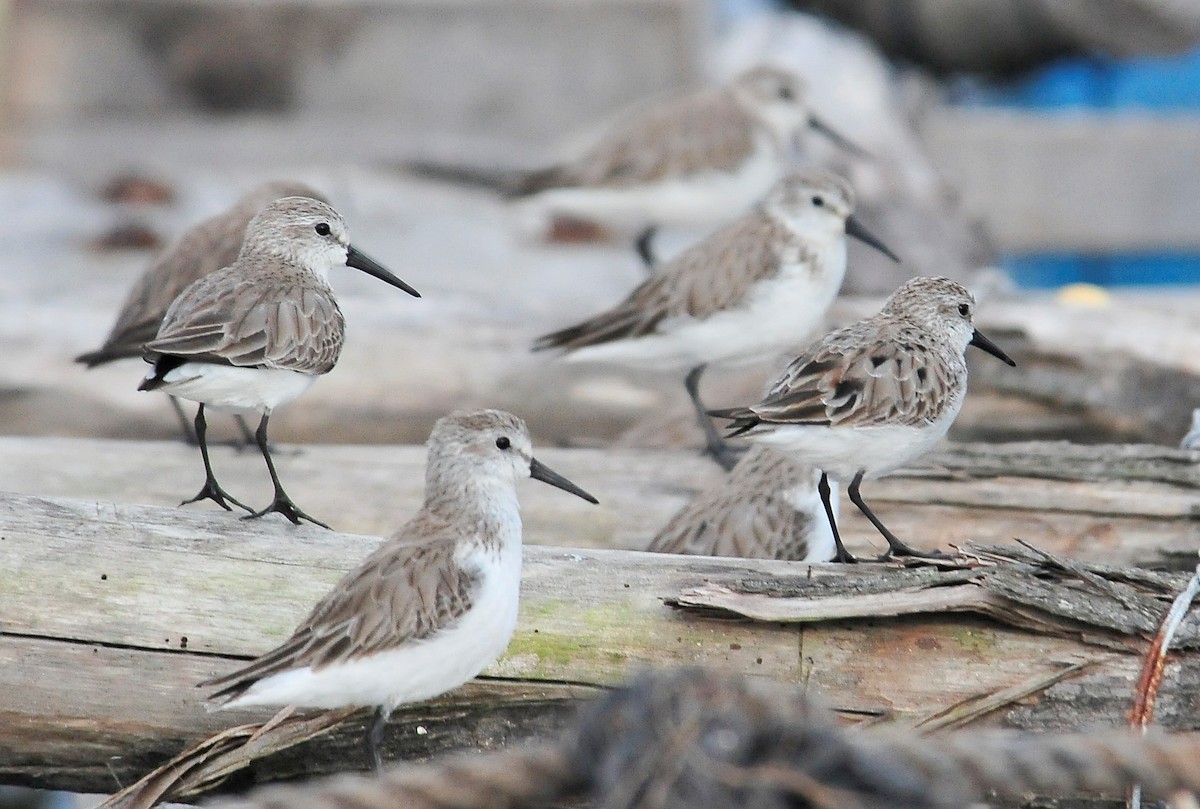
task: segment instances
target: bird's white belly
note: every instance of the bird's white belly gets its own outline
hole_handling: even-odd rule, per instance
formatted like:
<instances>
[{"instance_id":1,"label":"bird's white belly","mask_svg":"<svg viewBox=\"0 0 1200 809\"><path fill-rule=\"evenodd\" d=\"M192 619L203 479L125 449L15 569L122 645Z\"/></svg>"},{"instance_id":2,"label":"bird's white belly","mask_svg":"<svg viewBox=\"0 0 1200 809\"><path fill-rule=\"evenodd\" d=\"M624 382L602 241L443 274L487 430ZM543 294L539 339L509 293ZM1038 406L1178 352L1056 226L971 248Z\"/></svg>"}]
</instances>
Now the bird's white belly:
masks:
<instances>
[{"instance_id":1,"label":"bird's white belly","mask_svg":"<svg viewBox=\"0 0 1200 809\"><path fill-rule=\"evenodd\" d=\"M280 369L238 367L210 363L186 362L165 375L163 384L157 389L175 396L202 403L218 411L247 414L269 412L278 406L296 399L316 381L316 376Z\"/></svg>"},{"instance_id":2,"label":"bird's white belly","mask_svg":"<svg viewBox=\"0 0 1200 809\"><path fill-rule=\"evenodd\" d=\"M844 247L842 243L829 246L832 254L821 256L826 270L815 274L804 264L786 268L774 279L760 281L739 307L715 313L705 318L679 317L661 322L654 334L581 348L566 355L571 360L615 363L656 368L690 368L703 363L732 366L770 360L782 351L799 346L816 334L841 285L845 266Z\"/></svg>"},{"instance_id":3,"label":"bird's white belly","mask_svg":"<svg viewBox=\"0 0 1200 809\"><path fill-rule=\"evenodd\" d=\"M469 681L499 657L507 646L516 625L521 566L520 544L506 547L499 566L487 569L470 609L454 624L421 641L410 642L394 650L382 652L345 663L329 665L317 670L305 668L288 671L261 680L242 696L224 706L279 705L320 708L351 706L384 706L388 711L395 706L433 698Z\"/></svg>"},{"instance_id":4,"label":"bird's white belly","mask_svg":"<svg viewBox=\"0 0 1200 809\"><path fill-rule=\"evenodd\" d=\"M817 426L773 425L748 437L789 456L799 463L824 469L830 477L847 483L861 470L866 478L878 477L899 467L930 450L946 434L956 412L932 424L920 426L877 426L828 428Z\"/></svg>"},{"instance_id":5,"label":"bird's white belly","mask_svg":"<svg viewBox=\"0 0 1200 809\"><path fill-rule=\"evenodd\" d=\"M637 232L651 225L715 225L735 218L761 199L783 172L785 166L774 147L765 142L733 171L711 170L639 185L554 188L517 203L518 214L530 228L544 228L547 218L556 215L569 216L602 223L622 231Z\"/></svg>"}]
</instances>

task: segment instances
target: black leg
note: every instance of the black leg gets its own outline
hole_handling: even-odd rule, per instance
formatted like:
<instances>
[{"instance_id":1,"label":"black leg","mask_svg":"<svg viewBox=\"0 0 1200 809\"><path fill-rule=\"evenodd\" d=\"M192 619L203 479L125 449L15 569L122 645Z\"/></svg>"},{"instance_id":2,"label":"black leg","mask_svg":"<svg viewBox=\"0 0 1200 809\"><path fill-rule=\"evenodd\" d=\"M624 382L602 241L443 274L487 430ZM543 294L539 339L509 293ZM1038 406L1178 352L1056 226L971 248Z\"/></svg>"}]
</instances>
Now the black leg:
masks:
<instances>
[{"instance_id":1,"label":"black leg","mask_svg":"<svg viewBox=\"0 0 1200 809\"><path fill-rule=\"evenodd\" d=\"M169 396L168 398L179 424L182 440L189 446L195 446L199 443L192 425L177 397Z\"/></svg>"},{"instance_id":2,"label":"black leg","mask_svg":"<svg viewBox=\"0 0 1200 809\"><path fill-rule=\"evenodd\" d=\"M850 499L871 522L889 544L889 549L879 560L885 560L895 556L907 556L921 558L946 558L946 554L937 551L929 552L921 552L909 546L896 537L879 519L871 510L862 499L859 489L864 473L860 471L853 479L847 489Z\"/></svg>"},{"instance_id":3,"label":"black leg","mask_svg":"<svg viewBox=\"0 0 1200 809\"><path fill-rule=\"evenodd\" d=\"M376 773L382 772L382 759L381 748L387 723L390 713L380 706L374 712L365 737L366 749L368 761L368 767L372 767Z\"/></svg>"},{"instance_id":4,"label":"black leg","mask_svg":"<svg viewBox=\"0 0 1200 809\"><path fill-rule=\"evenodd\" d=\"M699 381L707 365L701 364L690 371L685 380L685 386L694 408L698 422L705 435L705 453L711 456L725 471L729 471L737 464L746 449L732 446L721 437L714 424L712 418L708 415L699 395Z\"/></svg>"},{"instance_id":5,"label":"black leg","mask_svg":"<svg viewBox=\"0 0 1200 809\"><path fill-rule=\"evenodd\" d=\"M245 418L237 413L234 417L241 435L241 441L236 443L236 447L239 451L254 444L255 442L255 436Z\"/></svg>"},{"instance_id":6,"label":"black leg","mask_svg":"<svg viewBox=\"0 0 1200 809\"><path fill-rule=\"evenodd\" d=\"M653 253L653 240L656 234L657 228L654 226L649 226L638 235L635 240L635 248L646 269L650 271L654 270L656 263L655 257Z\"/></svg>"},{"instance_id":7,"label":"black leg","mask_svg":"<svg viewBox=\"0 0 1200 809\"><path fill-rule=\"evenodd\" d=\"M273 512L282 514L296 525L303 519L330 530L330 526L310 516L297 507L282 488L269 450L267 434L268 430L269 414L264 413L255 435L256 442L266 462L274 488L274 497L272 503L264 509L253 513L243 519L257 518Z\"/></svg>"},{"instance_id":8,"label":"black leg","mask_svg":"<svg viewBox=\"0 0 1200 809\"><path fill-rule=\"evenodd\" d=\"M221 488L215 478L210 461L206 439L206 422L204 414L204 404L199 404L195 421L195 431L198 444L201 452L206 474L205 484L196 496L188 500L183 501L180 505L184 505L206 499L211 499L227 511L231 510L230 503L248 511L253 511L249 507L232 497Z\"/></svg>"},{"instance_id":9,"label":"black leg","mask_svg":"<svg viewBox=\"0 0 1200 809\"><path fill-rule=\"evenodd\" d=\"M859 561L847 551L841 541L831 501L831 490L826 472L822 471L819 482L818 489L834 539L836 549L834 561L845 563L855 563Z\"/></svg>"}]
</instances>

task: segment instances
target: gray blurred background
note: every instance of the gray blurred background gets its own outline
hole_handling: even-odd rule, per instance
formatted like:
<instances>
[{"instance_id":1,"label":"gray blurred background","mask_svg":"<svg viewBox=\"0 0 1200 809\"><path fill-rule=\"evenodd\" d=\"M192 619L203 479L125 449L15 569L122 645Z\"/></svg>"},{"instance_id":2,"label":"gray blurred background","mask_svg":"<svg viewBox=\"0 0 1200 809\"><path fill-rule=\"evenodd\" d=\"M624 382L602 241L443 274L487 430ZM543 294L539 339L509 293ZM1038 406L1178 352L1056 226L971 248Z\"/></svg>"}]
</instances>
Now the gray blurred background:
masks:
<instances>
[{"instance_id":1,"label":"gray blurred background","mask_svg":"<svg viewBox=\"0 0 1200 809\"><path fill-rule=\"evenodd\" d=\"M143 369L136 359L85 373L70 358L100 343L128 287L160 246L262 179L295 178L320 187L347 217L356 242L424 292L421 302L387 295L370 279L347 273L334 279L350 323L347 349L337 369L272 424L280 441L421 442L435 418L455 406L500 404L527 415L540 441L564 444L684 445L697 439L673 377L565 365L526 351L533 337L611 305L644 276L630 249L604 232L522 233L502 201L483 190L436 183L404 172L412 159L498 171L549 164L632 103L716 82L762 60L789 64L808 79L818 113L873 155L861 159L814 141L811 156L852 178L866 219L907 262L899 267L853 245L845 293L830 323L861 314L912 273L940 273L963 279L980 294L983 321L1031 351L1081 357L1067 392L1036 374L994 382L981 367L976 401L957 428L959 437L1173 440L1186 429L1200 352L1192 316L1200 270L1200 127L1195 116L1200 102L1200 5L1179 0L798 0L789 4L748 0L9 0L0 3L0 196L7 219L0 262L0 430L7 434L169 438L175 425L161 399L134 391ZM1152 418L1122 369L1133 362L1165 373L1176 391ZM739 375L709 376L713 406L756 394L770 370L765 365Z\"/></svg>"}]
</instances>

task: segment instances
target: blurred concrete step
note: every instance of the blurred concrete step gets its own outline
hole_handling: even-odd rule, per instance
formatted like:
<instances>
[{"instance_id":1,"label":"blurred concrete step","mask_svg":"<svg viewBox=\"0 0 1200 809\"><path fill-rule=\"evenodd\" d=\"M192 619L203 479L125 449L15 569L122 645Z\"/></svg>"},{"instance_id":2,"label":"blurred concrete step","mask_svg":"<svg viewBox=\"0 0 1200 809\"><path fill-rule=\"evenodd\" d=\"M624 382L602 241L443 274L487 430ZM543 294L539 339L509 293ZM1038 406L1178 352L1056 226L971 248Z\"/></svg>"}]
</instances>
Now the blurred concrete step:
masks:
<instances>
[{"instance_id":1,"label":"blurred concrete step","mask_svg":"<svg viewBox=\"0 0 1200 809\"><path fill-rule=\"evenodd\" d=\"M328 137L365 128L373 133L395 131L402 142L438 143L437 136L482 132L493 142L556 142L561 134L653 93L675 91L695 81L705 4L697 0L360 0L332 3L304 0L12 0L7 17L4 119L11 122L17 155L47 156L31 135L69 123L102 128L115 123L135 129L166 120L203 121L212 115L269 116L281 131L311 130L309 141L324 127ZM285 139L271 155L295 145ZM349 147L364 147L351 136Z\"/></svg>"}]
</instances>

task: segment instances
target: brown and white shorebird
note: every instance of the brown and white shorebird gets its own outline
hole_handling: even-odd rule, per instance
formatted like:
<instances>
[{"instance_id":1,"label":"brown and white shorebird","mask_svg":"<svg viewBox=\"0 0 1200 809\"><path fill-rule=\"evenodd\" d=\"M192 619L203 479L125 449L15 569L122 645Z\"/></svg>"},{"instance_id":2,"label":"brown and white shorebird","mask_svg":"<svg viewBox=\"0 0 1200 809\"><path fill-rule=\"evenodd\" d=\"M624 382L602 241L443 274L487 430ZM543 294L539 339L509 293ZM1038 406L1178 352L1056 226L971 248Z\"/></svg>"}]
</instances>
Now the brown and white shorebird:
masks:
<instances>
[{"instance_id":1,"label":"brown and white shorebird","mask_svg":"<svg viewBox=\"0 0 1200 809\"><path fill-rule=\"evenodd\" d=\"M156 337L164 316L176 297L191 283L212 272L231 265L238 256L248 222L265 206L273 200L289 196L304 196L326 202L318 192L304 184L291 181L271 181L259 185L245 194L230 208L194 226L160 252L130 290L110 331L99 349L78 356L74 360L91 368L124 358L142 358L144 345ZM184 437L189 443L194 439L191 426L174 396L170 397ZM248 443L254 440L242 417L237 416L239 424Z\"/></svg>"},{"instance_id":2,"label":"brown and white shorebird","mask_svg":"<svg viewBox=\"0 0 1200 809\"><path fill-rule=\"evenodd\" d=\"M878 314L828 334L793 360L762 401L752 406L710 411L712 415L732 420L730 436L742 436L822 470L819 490L835 540L838 561L853 561L840 540L831 501L828 477L845 482L850 499L882 534L890 547L886 555L927 556L906 545L888 530L862 499L858 488L864 479L877 478L922 455L943 438L960 411L967 389L966 347L975 345L1012 366L1016 363L972 325L976 300L962 285L942 277L917 277L905 283L889 298Z\"/></svg>"},{"instance_id":3,"label":"brown and white shorebird","mask_svg":"<svg viewBox=\"0 0 1200 809\"><path fill-rule=\"evenodd\" d=\"M298 509L282 488L267 443L268 420L275 408L298 397L320 376L333 369L344 345L345 322L327 275L334 266L345 265L359 269L419 298L417 291L349 244L348 230L341 216L327 204L311 198L293 196L272 201L251 220L235 263L193 282L172 302L154 339L145 345L145 359L153 365L138 390L157 390L200 403L194 423L207 478L199 494L184 503L210 499L229 511L229 502L251 512L251 518L278 511L297 525L302 518L329 527ZM221 411L262 415L255 436L274 485L273 502L257 512L228 495L215 480L206 443L205 406Z\"/></svg>"},{"instance_id":4,"label":"brown and white shorebird","mask_svg":"<svg viewBox=\"0 0 1200 809\"><path fill-rule=\"evenodd\" d=\"M470 680L504 653L516 625L522 556L522 527L515 483L530 476L595 503L597 499L534 459L525 422L504 411L455 412L437 421L427 444L425 501L418 514L336 584L285 642L241 669L199 684L220 689L207 698L221 707L276 705L319 708L360 706L377 708L366 738L370 758L378 769L382 737L390 712L399 705L433 698Z\"/></svg>"},{"instance_id":5,"label":"brown and white shorebird","mask_svg":"<svg viewBox=\"0 0 1200 809\"><path fill-rule=\"evenodd\" d=\"M809 169L780 179L755 209L691 247L642 282L617 306L574 326L544 336L535 341L534 350L562 348L569 360L602 362L663 369L690 369L684 382L707 440L707 449L729 469L732 465L730 453L706 415L699 393L699 380L710 364L730 366L766 360L797 344L818 328L841 286L846 270L846 235L852 235L899 260L853 216L854 194L846 180L820 169Z\"/></svg>"},{"instance_id":6,"label":"brown and white shorebird","mask_svg":"<svg viewBox=\"0 0 1200 809\"><path fill-rule=\"evenodd\" d=\"M826 562L834 558L836 551L833 532L825 515L818 489L820 470L802 466L789 458L763 446L753 446L724 479L700 493L659 531L646 550L651 552L815 562ZM837 511L836 494L831 502Z\"/></svg>"},{"instance_id":7,"label":"brown and white shorebird","mask_svg":"<svg viewBox=\"0 0 1200 809\"><path fill-rule=\"evenodd\" d=\"M809 107L807 88L802 79L784 68L760 65L741 74L723 87L705 89L637 109L604 133L590 149L571 161L525 174L508 189L510 195L522 199L518 209L532 221L562 216L600 223L635 236L638 251L647 266L654 264L651 243L656 227L663 225L714 226L727 222L758 201L791 166L797 146L808 129L817 129L846 148L859 151L820 120Z\"/></svg>"}]
</instances>

